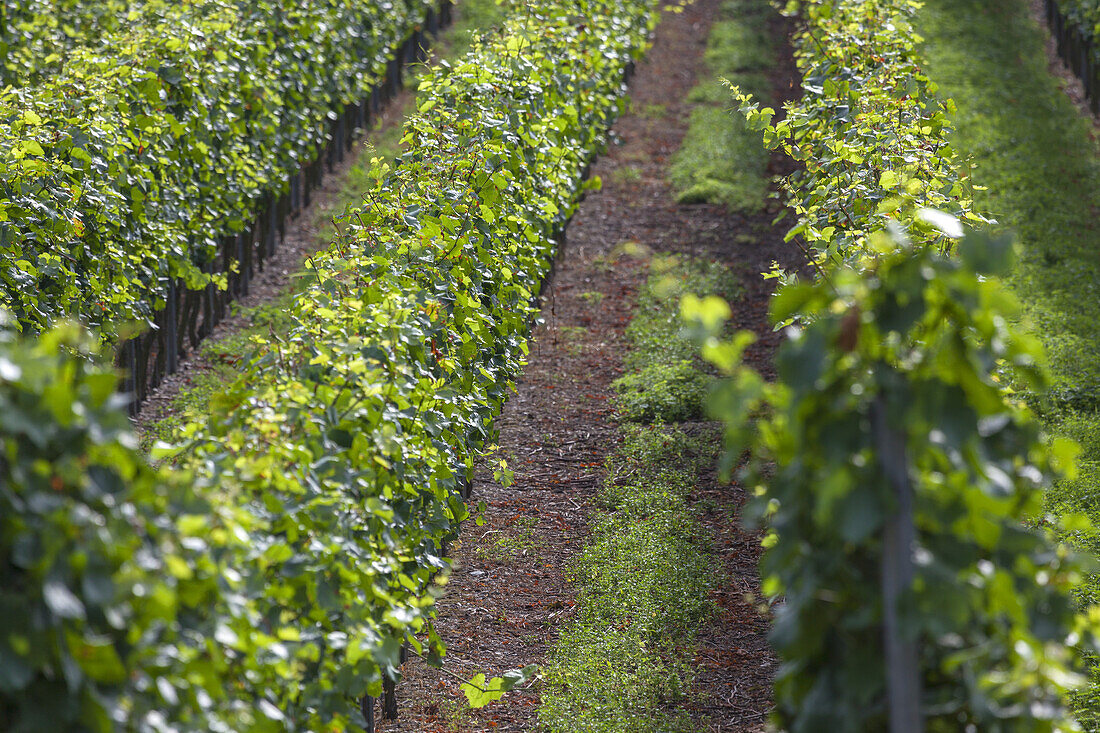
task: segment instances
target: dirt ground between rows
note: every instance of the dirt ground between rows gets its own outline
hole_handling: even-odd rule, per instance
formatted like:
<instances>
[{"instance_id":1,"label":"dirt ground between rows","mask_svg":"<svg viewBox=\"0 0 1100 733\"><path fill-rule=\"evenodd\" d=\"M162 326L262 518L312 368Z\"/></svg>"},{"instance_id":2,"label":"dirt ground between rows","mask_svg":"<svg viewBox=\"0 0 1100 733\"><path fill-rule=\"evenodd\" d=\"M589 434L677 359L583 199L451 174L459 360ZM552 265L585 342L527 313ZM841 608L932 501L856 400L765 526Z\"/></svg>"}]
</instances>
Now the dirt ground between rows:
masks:
<instances>
[{"instance_id":1,"label":"dirt ground between rows","mask_svg":"<svg viewBox=\"0 0 1100 733\"><path fill-rule=\"evenodd\" d=\"M733 304L735 327L755 330L760 338L747 356L756 369L771 375L770 358L779 340L765 321L769 286L759 275L774 259L789 265L796 259L772 221L775 210L749 218L706 205L676 205L666 178L667 166L685 131L691 107L685 98L695 81L708 31L721 0L696 0L681 14L666 13L651 49L631 83L632 112L616 122L614 143L594 168L604 188L587 196L572 223L551 284L546 289L542 322L533 334L531 360L497 424L502 451L516 471L515 484L506 490L481 474L472 499L489 503L484 527L469 523L454 550L455 569L439 606L438 630L448 646L445 668L463 678L546 661L561 627L573 613L575 593L565 574L586 540L592 500L606 458L619 442L609 403L611 382L621 374L620 360L633 297L646 272L641 261L617 255L623 244L637 242L654 252L676 252L723 261L740 273L745 295ZM704 517L720 555L721 587L713 599L722 611L701 633L696 659L697 677L689 709L703 728L718 732L763 731L775 661L765 641L767 622L746 598L758 594L758 540L728 519L745 498L740 487L720 484L712 474L701 483L694 498L715 508ZM413 659L404 666L405 678L398 687L399 720L380 723L380 732L527 731L536 730L539 683L481 711L465 711L458 681ZM286 291L302 260L322 245L317 212L333 202L356 155L349 155L313 195L313 205L289 225L282 248L256 277L242 307L267 302ZM173 412L175 395L209 364L196 352L145 403L136 423L145 427ZM1046 43L1051 69L1083 114L1089 116L1080 83L1056 55L1053 38ZM797 97L794 63L786 56L772 77L781 99ZM381 128L399 125L407 90L385 110ZM225 338L246 323L234 315L218 325L214 338ZM1044 26L1041 1L1032 0L1033 17ZM785 173L785 163L777 159L772 173ZM776 18L776 33L787 32Z\"/></svg>"},{"instance_id":2,"label":"dirt ground between rows","mask_svg":"<svg viewBox=\"0 0 1100 733\"><path fill-rule=\"evenodd\" d=\"M670 157L679 148L691 109L686 97L699 70L709 28L722 0L697 0L678 14L665 12L652 48L631 82L631 111L614 125L614 142L592 171L604 181L602 191L588 194L567 231L568 239L544 295L542 321L534 333L530 361L497 423L502 454L516 471L514 485L504 489L485 474L476 480L472 502L487 501L484 527L469 522L453 552L455 567L438 608L437 630L447 645L446 670L465 679L546 661L560 629L573 613L576 592L565 576L587 537L591 503L606 458L618 443L618 434L609 404L611 382L621 374L624 332L645 267L638 259L620 255L624 244L637 243L654 252L675 252L722 261L741 274L745 295L733 305L735 326L754 330L761 336L748 358L766 374L778 338L765 321L769 288L760 276L774 260L791 263L791 251L771 222L775 209L752 217L730 214L715 205L677 205L665 177ZM703 727L716 731L763 731L775 661L766 643L767 621L748 598L758 593L759 538L744 532L730 518L745 498L740 487L720 484L712 475L692 497L716 508L705 516L721 558L714 568L722 586L713 599L721 610L699 636L695 690L688 708ZM465 712L458 680L412 657L398 686L399 718L380 724L380 731L526 731L536 729L540 682L482 710ZM795 97L793 61L786 56L773 75L782 98ZM787 30L777 16L776 33Z\"/></svg>"}]
</instances>

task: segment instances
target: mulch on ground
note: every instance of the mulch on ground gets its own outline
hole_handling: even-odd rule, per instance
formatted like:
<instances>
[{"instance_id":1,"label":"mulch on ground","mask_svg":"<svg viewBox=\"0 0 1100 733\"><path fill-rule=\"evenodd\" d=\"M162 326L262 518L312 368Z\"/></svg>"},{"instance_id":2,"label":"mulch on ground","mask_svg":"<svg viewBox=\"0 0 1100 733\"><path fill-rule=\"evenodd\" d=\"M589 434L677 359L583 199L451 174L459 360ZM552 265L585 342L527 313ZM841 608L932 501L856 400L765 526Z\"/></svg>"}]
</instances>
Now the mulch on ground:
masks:
<instances>
[{"instance_id":1,"label":"mulch on ground","mask_svg":"<svg viewBox=\"0 0 1100 733\"><path fill-rule=\"evenodd\" d=\"M515 484L503 489L486 470L476 479L472 501L488 503L484 526L469 522L453 552L455 567L438 608L437 630L448 647L444 668L465 680L482 671L489 676L547 659L560 629L574 611L575 591L568 581L569 567L585 542L592 499L606 459L619 443L610 403L612 381L622 374L623 335L636 293L647 272L643 262L623 253L641 246L653 252L673 252L725 262L742 276L744 296L733 305L735 327L753 329L760 337L747 358L767 375L778 338L766 321L769 286L760 276L774 260L792 264L791 247L782 242L782 229L771 225L777 208L749 217L713 205L677 205L666 178L667 167L685 132L691 108L685 97L694 84L709 30L721 0L697 0L679 13L665 13L653 46L631 82L632 110L615 124L612 145L592 171L603 180L603 190L589 194L573 219L551 283L545 288L542 321L534 332L530 361L497 423L501 453L515 470ZM701 631L697 659L698 675L690 709L714 731L763 730L775 662L766 643L767 619L757 608L759 539L729 519L744 502L743 489L709 476L693 497L713 508L705 517L719 555L720 590L713 596L721 612ZM404 678L397 688L399 719L380 724L381 731L526 731L536 729L539 682L482 710L466 711L458 680L413 658L404 667ZM785 55L773 76L782 98L795 97L793 61ZM779 159L771 173L786 173ZM777 17L776 33L787 31Z\"/></svg>"}]
</instances>

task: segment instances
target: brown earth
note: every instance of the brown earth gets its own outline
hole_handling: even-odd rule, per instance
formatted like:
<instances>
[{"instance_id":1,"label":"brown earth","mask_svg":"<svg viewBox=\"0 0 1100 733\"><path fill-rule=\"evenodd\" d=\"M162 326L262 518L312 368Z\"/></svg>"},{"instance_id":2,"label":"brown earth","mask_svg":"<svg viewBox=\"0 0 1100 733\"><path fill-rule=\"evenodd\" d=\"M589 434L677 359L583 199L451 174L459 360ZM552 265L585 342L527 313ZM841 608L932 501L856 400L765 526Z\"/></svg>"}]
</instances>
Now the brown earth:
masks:
<instances>
[{"instance_id":1,"label":"brown earth","mask_svg":"<svg viewBox=\"0 0 1100 733\"><path fill-rule=\"evenodd\" d=\"M542 321L533 334L530 361L497 423L501 452L515 470L515 484L505 489L485 469L474 483L473 502L486 501L483 527L469 521L453 551L454 570L439 605L437 629L449 650L442 673L414 657L404 666L404 679L398 686L399 718L379 725L380 731L524 731L536 729L540 681L482 710L466 711L458 680L483 672L491 675L548 659L560 628L573 614L576 593L565 576L587 537L593 497L605 461L620 440L609 402L612 381L622 374L621 357L633 296L646 274L644 263L624 253L635 242L652 252L672 252L724 262L742 276L744 296L733 305L735 327L755 330L761 338L748 356L753 365L768 374L777 338L765 319L770 289L760 275L774 259L793 267L791 249L771 222L778 207L754 216L732 214L717 206L676 204L665 174L685 132L691 108L685 97L693 86L710 26L722 0L696 0L680 14L665 12L652 48L631 82L632 111L615 124L612 145L592 171L603 180L603 190L588 195L573 220L552 281L545 287ZM759 538L728 519L744 501L744 490L711 477L703 481L693 498L714 507L705 517L719 555L715 568L721 586L713 598L720 610L698 636L696 683L688 708L703 727L716 731L763 731L775 662L766 642L767 618L757 611ZM773 76L781 99L795 97L793 61L785 55ZM771 174L785 173L784 163L777 160ZM787 32L782 19L775 18L775 32Z\"/></svg>"}]
</instances>

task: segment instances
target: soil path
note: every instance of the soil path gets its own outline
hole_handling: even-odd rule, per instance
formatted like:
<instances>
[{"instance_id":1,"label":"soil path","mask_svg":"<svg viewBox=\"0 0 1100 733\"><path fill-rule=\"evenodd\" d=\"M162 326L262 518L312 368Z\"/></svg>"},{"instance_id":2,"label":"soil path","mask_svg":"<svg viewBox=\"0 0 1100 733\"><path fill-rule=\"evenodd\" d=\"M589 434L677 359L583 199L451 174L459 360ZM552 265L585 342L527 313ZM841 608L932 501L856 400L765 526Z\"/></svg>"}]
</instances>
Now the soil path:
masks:
<instances>
[{"instance_id":1,"label":"soil path","mask_svg":"<svg viewBox=\"0 0 1100 733\"><path fill-rule=\"evenodd\" d=\"M653 252L678 252L725 262L743 276L745 297L733 305L735 326L755 330L761 337L748 358L766 374L777 339L765 320L769 288L759 275L775 260L791 265L791 248L782 243L782 230L771 225L775 210L747 218L712 205L677 205L665 177L670 157L679 147L692 106L685 100L700 67L708 31L721 0L697 0L678 14L665 12L653 46L631 83L631 112L615 124L613 145L594 168L604 187L586 198L568 229L568 239L546 291L541 325L535 330L529 364L497 423L501 452L515 470L515 483L505 490L487 474L476 479L472 502L487 501L484 526L469 522L453 552L455 567L439 606L437 629L447 646L446 669L466 680L481 671L490 675L547 659L560 627L572 614L575 593L566 576L586 537L590 505L605 459L619 441L609 404L611 382L620 375L624 328L631 314L633 296L646 272L641 262L622 253L634 242ZM769 705L774 662L766 643L767 622L750 599L760 591L756 570L760 538L744 533L730 517L745 499L740 487L720 484L711 477L694 497L715 508L706 516L721 557L715 568L723 585L714 599L722 610L699 637L696 690L690 707L699 721L714 731L761 731ZM464 711L458 681L413 657L404 667L404 679L398 687L399 719L382 723L380 731L525 731L537 729L538 683L480 711ZM784 98L795 95L793 62L787 55L775 71L774 82ZM778 17L775 31L785 32Z\"/></svg>"}]
</instances>

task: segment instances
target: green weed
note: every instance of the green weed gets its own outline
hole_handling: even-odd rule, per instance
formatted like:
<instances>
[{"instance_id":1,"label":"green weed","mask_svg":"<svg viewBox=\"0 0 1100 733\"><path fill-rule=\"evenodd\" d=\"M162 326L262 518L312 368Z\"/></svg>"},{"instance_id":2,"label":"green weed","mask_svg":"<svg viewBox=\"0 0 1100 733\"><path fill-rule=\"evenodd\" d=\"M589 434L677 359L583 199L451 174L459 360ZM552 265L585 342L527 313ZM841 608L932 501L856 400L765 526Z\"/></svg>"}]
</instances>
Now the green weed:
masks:
<instances>
[{"instance_id":1,"label":"green weed","mask_svg":"<svg viewBox=\"0 0 1100 733\"><path fill-rule=\"evenodd\" d=\"M730 112L730 93L721 80L726 80L762 98L769 98L770 87L765 73L776 61L765 18L770 6L765 0L729 0L722 7L718 21L713 25L709 36L702 79L690 94L689 99L697 104L691 114L689 127L680 149L673 158L669 174L681 203L719 203L734 211L756 212L762 209L769 189L769 181L766 172L768 154L761 144L759 133L749 130L742 116Z\"/></svg>"},{"instance_id":2,"label":"green weed","mask_svg":"<svg viewBox=\"0 0 1100 733\"><path fill-rule=\"evenodd\" d=\"M668 109L667 105L658 103L649 103L639 106L632 100L630 103L630 112L647 119L658 120L665 118L668 113Z\"/></svg>"},{"instance_id":3,"label":"green weed","mask_svg":"<svg viewBox=\"0 0 1100 733\"><path fill-rule=\"evenodd\" d=\"M614 386L617 393L616 404L620 417L630 422L647 423L657 421L678 422L700 418L705 397L713 381L713 377L700 371L698 366L693 359L684 359L670 363L657 362L645 365L640 371L628 374L615 381Z\"/></svg>"},{"instance_id":4,"label":"green weed","mask_svg":"<svg viewBox=\"0 0 1100 733\"><path fill-rule=\"evenodd\" d=\"M650 275L636 302L634 315L625 333L631 346L623 360L629 372L612 385L616 393L615 404L622 419L633 422L676 422L702 418L704 401L713 379L698 359L694 343L681 335L679 300L686 292L701 295L720 295L728 300L737 297L738 287L735 276L723 264L688 261L672 256L654 256L650 262Z\"/></svg>"},{"instance_id":5,"label":"green weed","mask_svg":"<svg viewBox=\"0 0 1100 733\"><path fill-rule=\"evenodd\" d=\"M584 348L584 340L588 333L588 329L582 326L561 326L557 329L560 340L563 344L567 352L574 356L582 352Z\"/></svg>"},{"instance_id":6,"label":"green weed","mask_svg":"<svg viewBox=\"0 0 1100 733\"><path fill-rule=\"evenodd\" d=\"M616 185L627 186L632 185L640 182L642 178L641 174L637 168L629 165L618 166L612 173L611 178Z\"/></svg>"},{"instance_id":7,"label":"green weed","mask_svg":"<svg viewBox=\"0 0 1100 733\"><path fill-rule=\"evenodd\" d=\"M685 699L692 679L692 643L697 628L712 611L709 548L700 538L705 535L685 501L696 480L694 471L707 454L702 443L671 427L628 428L621 446L609 463L609 478L600 491L600 503L611 511L598 519L591 540L571 571L580 589L577 617L565 628L543 673L546 684L539 721L550 731L610 731L669 732L698 730L698 724L682 710L669 709L669 705Z\"/></svg>"},{"instance_id":8,"label":"green weed","mask_svg":"<svg viewBox=\"0 0 1100 733\"><path fill-rule=\"evenodd\" d=\"M498 559L514 559L533 554L538 547L538 543L535 537L534 531L539 521L536 517L520 517L510 526L505 534L494 542L494 549L498 554Z\"/></svg>"}]
</instances>

